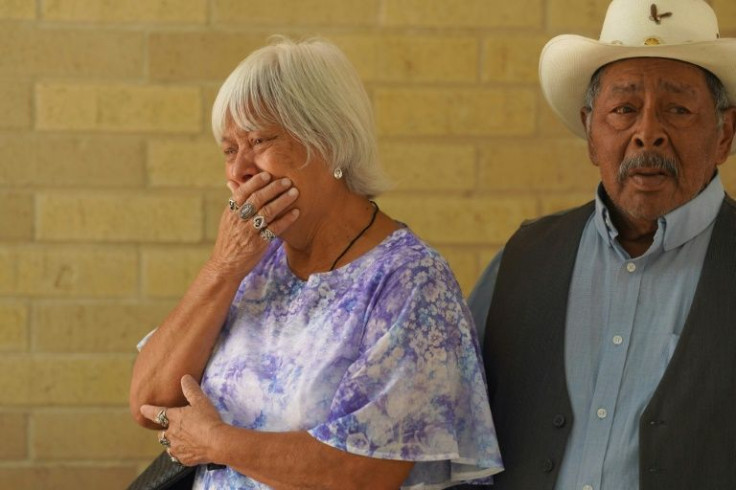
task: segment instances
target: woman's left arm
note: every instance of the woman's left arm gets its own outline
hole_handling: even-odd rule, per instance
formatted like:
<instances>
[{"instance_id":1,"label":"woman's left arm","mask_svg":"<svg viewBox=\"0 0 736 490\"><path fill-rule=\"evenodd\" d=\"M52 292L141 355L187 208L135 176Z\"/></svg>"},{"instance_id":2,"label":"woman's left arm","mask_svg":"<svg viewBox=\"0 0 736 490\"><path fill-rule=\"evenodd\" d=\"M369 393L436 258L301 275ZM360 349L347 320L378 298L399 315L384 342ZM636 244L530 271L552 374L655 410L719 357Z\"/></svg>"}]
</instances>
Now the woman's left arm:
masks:
<instances>
[{"instance_id":1,"label":"woman's left arm","mask_svg":"<svg viewBox=\"0 0 736 490\"><path fill-rule=\"evenodd\" d=\"M359 489L363 488L392 489L399 488L413 467L414 462L372 458L353 454L334 448L315 439L307 431L291 432L264 432L238 428L224 423L215 409L194 379L188 375L182 378L182 390L189 403L187 407L167 409L166 414L169 420L169 427L163 432L170 444L169 453L185 465L212 463L224 464L252 478L276 488ZM140 412L147 418L155 422L158 414L164 407L144 405Z\"/></svg>"}]
</instances>

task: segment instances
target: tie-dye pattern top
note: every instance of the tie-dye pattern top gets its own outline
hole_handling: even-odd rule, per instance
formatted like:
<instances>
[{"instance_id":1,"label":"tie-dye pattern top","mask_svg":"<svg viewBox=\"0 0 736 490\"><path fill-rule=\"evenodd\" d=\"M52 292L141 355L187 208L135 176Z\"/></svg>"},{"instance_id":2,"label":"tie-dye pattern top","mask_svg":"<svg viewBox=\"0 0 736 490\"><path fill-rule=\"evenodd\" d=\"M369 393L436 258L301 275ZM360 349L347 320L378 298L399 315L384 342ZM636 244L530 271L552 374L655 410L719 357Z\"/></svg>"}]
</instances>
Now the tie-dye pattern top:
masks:
<instances>
[{"instance_id":1,"label":"tie-dye pattern top","mask_svg":"<svg viewBox=\"0 0 736 490\"><path fill-rule=\"evenodd\" d=\"M400 228L369 252L338 270L311 275L305 282L290 272L282 243L275 239L262 261L241 283L202 380L203 389L228 424L261 431L307 430L318 441L351 453L378 458L417 461L403 488L446 488L460 481L485 480L503 469L487 398L475 329L456 280L443 258L406 228ZM268 487L228 468L211 471L199 468L194 489L247 489Z\"/></svg>"}]
</instances>

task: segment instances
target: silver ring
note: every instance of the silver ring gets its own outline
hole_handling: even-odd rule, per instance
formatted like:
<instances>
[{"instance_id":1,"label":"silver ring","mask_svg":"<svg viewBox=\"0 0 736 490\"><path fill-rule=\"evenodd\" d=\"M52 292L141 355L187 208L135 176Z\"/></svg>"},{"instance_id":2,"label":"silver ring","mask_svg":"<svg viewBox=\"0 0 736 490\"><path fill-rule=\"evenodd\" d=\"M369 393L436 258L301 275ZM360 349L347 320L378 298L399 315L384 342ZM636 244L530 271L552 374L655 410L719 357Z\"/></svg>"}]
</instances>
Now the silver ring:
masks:
<instances>
[{"instance_id":1,"label":"silver ring","mask_svg":"<svg viewBox=\"0 0 736 490\"><path fill-rule=\"evenodd\" d=\"M239 206L235 200L231 198L231 199L228 200L228 205L231 211L235 211L238 210Z\"/></svg>"},{"instance_id":2,"label":"silver ring","mask_svg":"<svg viewBox=\"0 0 736 490\"><path fill-rule=\"evenodd\" d=\"M245 202L240 209L240 218L244 220L248 220L256 214L256 210L254 205L249 202Z\"/></svg>"},{"instance_id":3,"label":"silver ring","mask_svg":"<svg viewBox=\"0 0 736 490\"><path fill-rule=\"evenodd\" d=\"M260 237L264 240L268 242L271 242L276 236L270 229L266 228L265 228L260 231Z\"/></svg>"},{"instance_id":4,"label":"silver ring","mask_svg":"<svg viewBox=\"0 0 736 490\"><path fill-rule=\"evenodd\" d=\"M260 230L265 228L267 225L266 218L260 215L257 215L253 217L253 225L256 230Z\"/></svg>"},{"instance_id":5,"label":"silver ring","mask_svg":"<svg viewBox=\"0 0 736 490\"><path fill-rule=\"evenodd\" d=\"M157 414L156 418L156 422L160 425L165 429L169 427L169 421L166 415L166 408L164 408Z\"/></svg>"},{"instance_id":6,"label":"silver ring","mask_svg":"<svg viewBox=\"0 0 736 490\"><path fill-rule=\"evenodd\" d=\"M165 433L162 433L162 435L160 439L159 438L159 442L163 447L167 448L171 446L171 444L170 440L167 439Z\"/></svg>"}]
</instances>

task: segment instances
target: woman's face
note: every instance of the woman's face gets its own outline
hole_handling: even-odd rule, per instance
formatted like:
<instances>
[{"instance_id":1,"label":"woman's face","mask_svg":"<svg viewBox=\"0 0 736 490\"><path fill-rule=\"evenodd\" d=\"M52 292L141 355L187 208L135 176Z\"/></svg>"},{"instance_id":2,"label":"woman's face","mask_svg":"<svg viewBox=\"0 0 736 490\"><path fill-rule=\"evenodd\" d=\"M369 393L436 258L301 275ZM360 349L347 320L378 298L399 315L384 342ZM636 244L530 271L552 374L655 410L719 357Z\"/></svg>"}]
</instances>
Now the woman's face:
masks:
<instances>
[{"instance_id":1,"label":"woman's face","mask_svg":"<svg viewBox=\"0 0 736 490\"><path fill-rule=\"evenodd\" d=\"M231 188L238 187L259 173L266 172L271 175L272 179L289 178L300 195L290 208L299 208L301 215L300 221L303 221L304 215L320 209L328 200L323 199L324 195L332 191L332 186L339 185L337 180L333 178L325 163L318 152L313 151L308 160L306 147L286 131L282 126L270 125L256 131L244 131L230 120L223 134L221 145L225 160L226 177Z\"/></svg>"}]
</instances>

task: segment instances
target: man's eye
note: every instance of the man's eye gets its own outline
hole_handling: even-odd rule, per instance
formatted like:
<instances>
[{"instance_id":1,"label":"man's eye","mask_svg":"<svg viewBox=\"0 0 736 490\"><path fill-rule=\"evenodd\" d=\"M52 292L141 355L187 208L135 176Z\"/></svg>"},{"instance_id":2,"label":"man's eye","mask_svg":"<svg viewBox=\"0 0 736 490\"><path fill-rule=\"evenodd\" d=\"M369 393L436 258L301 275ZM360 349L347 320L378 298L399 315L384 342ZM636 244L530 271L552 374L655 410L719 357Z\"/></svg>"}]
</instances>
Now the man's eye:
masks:
<instances>
[{"instance_id":1,"label":"man's eye","mask_svg":"<svg viewBox=\"0 0 736 490\"><path fill-rule=\"evenodd\" d=\"M227 156L235 155L237 153L236 149L232 148L227 148L223 150L224 155Z\"/></svg>"},{"instance_id":2,"label":"man's eye","mask_svg":"<svg viewBox=\"0 0 736 490\"><path fill-rule=\"evenodd\" d=\"M633 112L633 108L629 106L619 106L614 109L613 112L617 114L627 114Z\"/></svg>"},{"instance_id":3,"label":"man's eye","mask_svg":"<svg viewBox=\"0 0 736 490\"><path fill-rule=\"evenodd\" d=\"M675 106L670 109L672 113L679 114L690 114L690 111L685 107L679 106Z\"/></svg>"}]
</instances>

